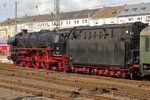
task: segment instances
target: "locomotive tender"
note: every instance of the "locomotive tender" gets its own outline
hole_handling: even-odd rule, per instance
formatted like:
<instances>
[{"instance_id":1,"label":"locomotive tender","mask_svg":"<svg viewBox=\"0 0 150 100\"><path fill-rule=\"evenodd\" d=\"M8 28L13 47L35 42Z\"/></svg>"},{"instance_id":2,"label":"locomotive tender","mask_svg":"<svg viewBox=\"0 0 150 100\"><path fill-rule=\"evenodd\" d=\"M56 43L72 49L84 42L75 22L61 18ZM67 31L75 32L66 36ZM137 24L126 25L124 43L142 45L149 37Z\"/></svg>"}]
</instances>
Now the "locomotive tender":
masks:
<instances>
[{"instance_id":1,"label":"locomotive tender","mask_svg":"<svg viewBox=\"0 0 150 100\"><path fill-rule=\"evenodd\" d=\"M140 41L144 36L147 37L146 42L146 46L149 45L149 39L148 35L150 34L147 30L150 28L146 28L146 32L144 28L149 25L139 22L134 22L136 23L120 24L96 26L75 27L77 28L64 29L57 31L51 31L45 30L38 32L28 33L25 31L19 33L12 38L8 38L8 44L11 45L11 55L9 58L13 61L15 65L18 65L28 67L32 67L36 68L42 67L45 69L59 70L64 71L77 72L89 74L102 75L120 77L126 78L127 77L135 78L137 76L142 75L140 76L150 75L150 65L149 56L145 57L145 54L149 52L147 52L142 49L145 44L144 40ZM141 30L143 32L140 37ZM149 51L149 47L147 47L148 51ZM146 63L143 61L147 61Z\"/></svg>"}]
</instances>

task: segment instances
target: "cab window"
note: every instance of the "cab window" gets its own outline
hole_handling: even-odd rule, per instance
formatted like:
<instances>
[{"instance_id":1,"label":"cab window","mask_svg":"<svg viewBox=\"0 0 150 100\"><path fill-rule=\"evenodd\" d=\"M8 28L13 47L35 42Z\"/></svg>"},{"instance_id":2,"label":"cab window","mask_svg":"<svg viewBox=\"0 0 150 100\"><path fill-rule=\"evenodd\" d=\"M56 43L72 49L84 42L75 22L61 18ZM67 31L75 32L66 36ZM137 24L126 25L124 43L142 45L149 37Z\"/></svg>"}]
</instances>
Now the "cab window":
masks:
<instances>
[{"instance_id":1,"label":"cab window","mask_svg":"<svg viewBox=\"0 0 150 100\"><path fill-rule=\"evenodd\" d=\"M149 51L149 37L145 37L145 51Z\"/></svg>"}]
</instances>

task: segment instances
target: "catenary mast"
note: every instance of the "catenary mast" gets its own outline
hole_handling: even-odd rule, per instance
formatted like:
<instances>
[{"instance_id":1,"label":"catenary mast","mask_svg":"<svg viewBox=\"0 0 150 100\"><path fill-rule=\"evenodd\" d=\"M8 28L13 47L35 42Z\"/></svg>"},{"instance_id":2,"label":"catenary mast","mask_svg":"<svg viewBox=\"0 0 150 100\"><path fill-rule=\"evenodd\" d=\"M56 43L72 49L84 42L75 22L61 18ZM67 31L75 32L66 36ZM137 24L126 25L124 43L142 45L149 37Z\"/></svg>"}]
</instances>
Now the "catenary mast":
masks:
<instances>
[{"instance_id":1,"label":"catenary mast","mask_svg":"<svg viewBox=\"0 0 150 100\"><path fill-rule=\"evenodd\" d=\"M15 24L14 35L17 34L17 1L15 1Z\"/></svg>"},{"instance_id":2,"label":"catenary mast","mask_svg":"<svg viewBox=\"0 0 150 100\"><path fill-rule=\"evenodd\" d=\"M60 0L54 0L54 26L56 30L59 30L60 26Z\"/></svg>"}]
</instances>

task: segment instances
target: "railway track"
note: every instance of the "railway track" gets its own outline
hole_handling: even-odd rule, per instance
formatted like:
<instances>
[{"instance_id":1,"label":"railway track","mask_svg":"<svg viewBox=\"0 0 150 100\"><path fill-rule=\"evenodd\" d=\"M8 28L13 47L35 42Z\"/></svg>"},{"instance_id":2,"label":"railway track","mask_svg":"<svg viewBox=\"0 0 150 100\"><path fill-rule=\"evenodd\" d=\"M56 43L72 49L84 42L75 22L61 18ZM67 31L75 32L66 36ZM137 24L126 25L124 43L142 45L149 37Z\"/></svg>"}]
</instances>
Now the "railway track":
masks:
<instances>
[{"instance_id":1,"label":"railway track","mask_svg":"<svg viewBox=\"0 0 150 100\"><path fill-rule=\"evenodd\" d=\"M68 74L55 72L48 71L46 72L42 70L34 71L36 70L31 69L19 68L5 67L0 67L0 74L3 75L16 77L20 78L36 80L37 81L54 83L54 84L67 86L74 87L78 87L78 89L86 89L90 90L90 88L92 92L95 93L99 92L99 90L105 90L105 92L110 91L111 91L111 95L113 94L112 98L111 99L122 97L127 97L135 99L136 96L136 99L145 99L149 100L150 96L150 88L148 87L150 84L149 82L136 81L132 81L132 79L130 84L130 80L117 79L107 78L103 78L95 76L89 77L89 76L74 74L70 74L69 73L70 77L68 77ZM142 83L144 85L144 84L147 86L136 86L138 82L139 85L140 84ZM99 79L100 80L103 82L98 82ZM76 79L80 77L80 79L78 80ZM123 84L124 80L126 82ZM121 83L118 82L122 81L121 82ZM135 82L136 84L136 85L134 84ZM85 78L87 78L88 76L88 79ZM108 79L107 81L105 80ZM96 79L97 81L95 81ZM69 92L71 92L70 90Z\"/></svg>"},{"instance_id":2,"label":"railway track","mask_svg":"<svg viewBox=\"0 0 150 100\"><path fill-rule=\"evenodd\" d=\"M89 75L80 74L72 73L67 73L68 76L67 77L71 76L76 77L85 77L86 79L86 77L94 79L92 78L97 79L99 79L108 80L112 82L112 81L115 82L124 83L125 84L126 83L135 84L133 85L137 84L135 85L141 85L150 87L150 81L135 80L121 79L117 78L105 77L101 76ZM38 69L37 71L36 69L36 72L40 72L35 74L39 74L43 76L43 77L47 77L48 74L53 73L52 75L48 76L49 77L53 75L53 76L58 77L64 77L67 75L65 74L61 74L64 72L59 72L59 73L54 71L48 70L49 71L43 70ZM20 68L26 70L28 70L26 71L33 73L31 72L35 73L35 69L31 68L29 69L21 67L17 67L17 69ZM17 70L13 68L12 67L12 66L8 64L8 65L5 66L11 66L10 69L11 70Z\"/></svg>"},{"instance_id":3,"label":"railway track","mask_svg":"<svg viewBox=\"0 0 150 100\"><path fill-rule=\"evenodd\" d=\"M10 75L9 71L8 70L6 75L6 69L5 72L4 73L4 69L1 73L0 78L1 76L0 81L0 87L2 87L14 90L30 93L32 94L45 96L51 98L62 100L72 100L77 99L82 100L86 99L85 100L113 100L113 98L104 97L104 96L92 94L90 93L86 93L82 91L75 91L69 90L59 89L55 87L39 85L35 84L27 83L20 81L16 80L18 79L13 79L16 81L11 81L13 80L12 76L15 78L18 76L15 75ZM23 78L20 74L19 80L22 79L23 79ZM4 75L6 79L2 78ZM33 78L31 78L30 81L32 80L33 82ZM40 81L42 80L38 81L38 82L42 82ZM26 78L24 76L25 80ZM35 83L37 80L35 81L34 79ZM13 72L16 73L18 72ZM29 77L28 80L29 82ZM8 78L9 77L11 78ZM10 79L12 80L9 80Z\"/></svg>"},{"instance_id":4,"label":"railway track","mask_svg":"<svg viewBox=\"0 0 150 100\"><path fill-rule=\"evenodd\" d=\"M70 96L71 96L71 94L75 96L86 97L86 99L89 98L96 100L113 100L113 99L100 96L91 94L83 93L74 91L70 91L59 89L54 88L45 86L36 85L25 83L19 82L8 80L0 79L0 83L6 83L11 85L14 84L12 85L24 86L32 88L40 89L52 92L52 93L43 92L35 91L36 90L32 91L34 90L25 89L17 87L2 85L0 85L0 86L5 87L11 89L17 90L29 93L33 93L32 94L44 96L56 99L67 100L74 99L70 97L67 97L67 95ZM64 96L60 96L63 94ZM64 95L65 93L66 95ZM84 99L83 97L82 99Z\"/></svg>"},{"instance_id":5,"label":"railway track","mask_svg":"<svg viewBox=\"0 0 150 100\"><path fill-rule=\"evenodd\" d=\"M20 67L14 69L14 68L11 67L8 69L14 71L19 69L21 68L23 70L27 70L27 73L25 74L31 74L29 75L36 74L38 77L38 75L42 77L53 78L57 78L58 81L60 77L62 80L62 77L65 81L66 78L65 78L67 75L67 80L70 79L72 79L72 76L74 79L74 77L78 78L79 77L87 78L96 79L100 79L108 81L108 80L112 82L116 82L120 84L131 85L132 87L136 87L138 85L146 88L149 87L150 87L150 83L149 81L133 80L123 79L113 78L100 76L88 75L79 74L69 73L66 74L62 72L58 72L60 73L54 71L48 70L49 71L41 70L36 70L36 71L33 69L28 69ZM1 68L4 70L9 70L6 68Z\"/></svg>"}]
</instances>

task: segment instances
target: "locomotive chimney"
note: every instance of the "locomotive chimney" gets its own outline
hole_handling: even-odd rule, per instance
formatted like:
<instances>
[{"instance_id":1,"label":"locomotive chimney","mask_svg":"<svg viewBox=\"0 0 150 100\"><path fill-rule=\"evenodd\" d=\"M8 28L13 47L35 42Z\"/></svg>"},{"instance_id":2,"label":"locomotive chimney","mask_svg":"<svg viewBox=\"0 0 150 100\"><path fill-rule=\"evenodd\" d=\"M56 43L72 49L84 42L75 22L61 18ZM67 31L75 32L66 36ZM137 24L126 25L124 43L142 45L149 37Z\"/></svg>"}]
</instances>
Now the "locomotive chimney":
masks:
<instances>
[{"instance_id":1,"label":"locomotive chimney","mask_svg":"<svg viewBox=\"0 0 150 100\"><path fill-rule=\"evenodd\" d=\"M21 32L23 33L27 33L28 32L27 29L22 29Z\"/></svg>"}]
</instances>

